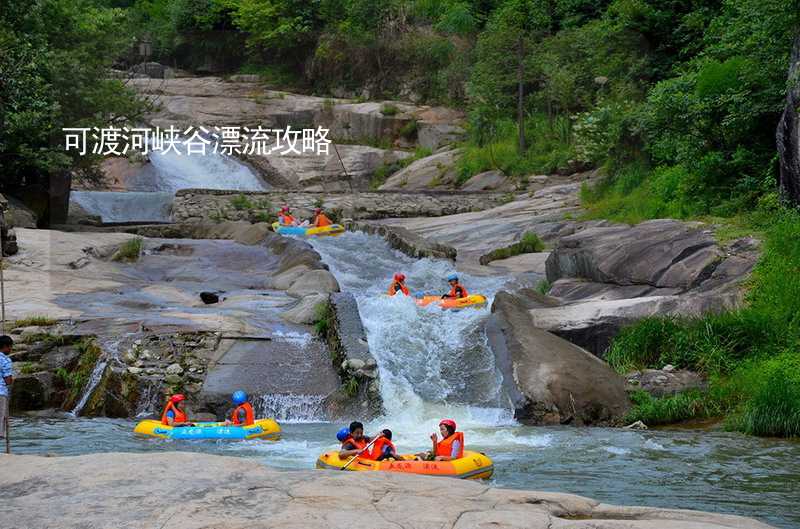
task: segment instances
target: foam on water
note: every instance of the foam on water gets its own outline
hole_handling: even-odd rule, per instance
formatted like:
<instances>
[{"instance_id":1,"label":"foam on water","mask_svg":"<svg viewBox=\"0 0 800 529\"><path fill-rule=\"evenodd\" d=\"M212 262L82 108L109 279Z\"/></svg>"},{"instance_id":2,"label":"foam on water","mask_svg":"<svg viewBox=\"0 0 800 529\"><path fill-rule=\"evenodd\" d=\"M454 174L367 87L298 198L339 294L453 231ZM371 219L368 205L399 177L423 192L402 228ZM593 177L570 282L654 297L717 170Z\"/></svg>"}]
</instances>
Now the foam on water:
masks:
<instances>
[{"instance_id":1,"label":"foam on water","mask_svg":"<svg viewBox=\"0 0 800 529\"><path fill-rule=\"evenodd\" d=\"M319 239L312 242L339 281L342 289L353 293L357 300L371 350L379 366L382 397L386 416L368 425L376 430L387 425L399 433L398 441L414 445L424 443L443 417L453 417L461 428L470 430L471 439L475 439L473 432L488 428L494 434L496 426L514 426L513 411L507 398L501 390L502 380L483 330L483 323L488 316L492 298L504 283L504 279L477 277L460 274L462 281L470 292L485 294L490 300L485 308L448 311L432 306L420 308L409 298L402 296L390 297L383 295L395 272L403 272L408 278L407 283L412 293L443 293L450 289L444 278L455 269L449 261L428 259L414 260L391 248L381 237L360 233L347 233L334 239Z\"/></svg>"}]
</instances>

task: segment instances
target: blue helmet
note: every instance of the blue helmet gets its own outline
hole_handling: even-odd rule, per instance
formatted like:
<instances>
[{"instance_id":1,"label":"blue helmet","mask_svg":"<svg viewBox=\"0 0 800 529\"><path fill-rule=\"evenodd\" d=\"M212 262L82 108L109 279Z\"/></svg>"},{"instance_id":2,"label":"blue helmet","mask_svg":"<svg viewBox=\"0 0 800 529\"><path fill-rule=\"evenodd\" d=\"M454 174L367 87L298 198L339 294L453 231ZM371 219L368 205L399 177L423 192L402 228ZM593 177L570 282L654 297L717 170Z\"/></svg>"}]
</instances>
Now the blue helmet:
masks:
<instances>
[{"instance_id":1,"label":"blue helmet","mask_svg":"<svg viewBox=\"0 0 800 529\"><path fill-rule=\"evenodd\" d=\"M337 432L336 437L340 442L344 442L350 435L350 432L348 427L343 427Z\"/></svg>"},{"instance_id":2,"label":"blue helmet","mask_svg":"<svg viewBox=\"0 0 800 529\"><path fill-rule=\"evenodd\" d=\"M458 281L458 275L454 273L451 274L447 276L447 281Z\"/></svg>"},{"instance_id":3,"label":"blue helmet","mask_svg":"<svg viewBox=\"0 0 800 529\"><path fill-rule=\"evenodd\" d=\"M242 390L238 390L233 393L232 398L234 404L239 405L243 404L244 403L248 400L247 394L243 391Z\"/></svg>"}]
</instances>

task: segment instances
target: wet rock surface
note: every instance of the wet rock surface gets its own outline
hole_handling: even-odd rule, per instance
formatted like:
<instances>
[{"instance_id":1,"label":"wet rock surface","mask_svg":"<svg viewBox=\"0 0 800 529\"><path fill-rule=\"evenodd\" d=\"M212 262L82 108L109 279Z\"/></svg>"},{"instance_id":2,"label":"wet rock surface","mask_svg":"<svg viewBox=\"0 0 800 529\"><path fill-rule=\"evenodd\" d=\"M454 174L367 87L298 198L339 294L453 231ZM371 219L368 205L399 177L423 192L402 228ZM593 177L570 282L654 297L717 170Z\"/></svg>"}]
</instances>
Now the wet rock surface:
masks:
<instances>
[{"instance_id":1,"label":"wet rock surface","mask_svg":"<svg viewBox=\"0 0 800 529\"><path fill-rule=\"evenodd\" d=\"M622 378L605 363L581 348L553 334L536 327L528 312L529 302L506 292L496 294L492 307L493 321L487 330L490 345L504 374L507 390L514 403L518 420L534 424L611 424L620 419L630 405Z\"/></svg>"},{"instance_id":2,"label":"wet rock surface","mask_svg":"<svg viewBox=\"0 0 800 529\"><path fill-rule=\"evenodd\" d=\"M56 519L60 528L129 528L194 529L218 527L242 529L256 526L311 529L324 528L452 527L458 529L493 527L536 529L651 529L770 529L768 525L747 518L696 511L616 506L569 494L497 489L481 483L449 480L443 488L441 479L393 473L298 471L276 471L240 458L178 452L141 454L109 453L75 457L10 456L4 459L4 471L0 476L4 505L0 518L2 527L49 528ZM152 479L153 468L159 469L158 479Z\"/></svg>"}]
</instances>

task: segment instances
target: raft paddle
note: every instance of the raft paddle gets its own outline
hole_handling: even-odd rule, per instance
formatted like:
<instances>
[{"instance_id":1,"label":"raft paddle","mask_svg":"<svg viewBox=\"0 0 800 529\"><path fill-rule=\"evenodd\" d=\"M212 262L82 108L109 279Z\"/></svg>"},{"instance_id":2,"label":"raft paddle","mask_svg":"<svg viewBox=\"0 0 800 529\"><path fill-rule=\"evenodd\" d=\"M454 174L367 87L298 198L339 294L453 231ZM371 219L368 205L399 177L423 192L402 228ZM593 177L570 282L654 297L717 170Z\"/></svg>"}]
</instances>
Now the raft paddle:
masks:
<instances>
[{"instance_id":1,"label":"raft paddle","mask_svg":"<svg viewBox=\"0 0 800 529\"><path fill-rule=\"evenodd\" d=\"M376 436L369 444L362 449L347 462L340 470L346 470L355 460L360 455L371 447L380 437L381 436Z\"/></svg>"}]
</instances>

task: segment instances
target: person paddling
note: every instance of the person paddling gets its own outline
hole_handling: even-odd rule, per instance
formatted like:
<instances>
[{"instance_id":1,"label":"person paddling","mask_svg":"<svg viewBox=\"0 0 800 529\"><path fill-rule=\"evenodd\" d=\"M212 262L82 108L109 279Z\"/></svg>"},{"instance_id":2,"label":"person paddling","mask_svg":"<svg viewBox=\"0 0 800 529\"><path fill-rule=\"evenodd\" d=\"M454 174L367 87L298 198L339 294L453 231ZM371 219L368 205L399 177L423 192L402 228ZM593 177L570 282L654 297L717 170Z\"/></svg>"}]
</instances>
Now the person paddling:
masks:
<instances>
[{"instance_id":1,"label":"person paddling","mask_svg":"<svg viewBox=\"0 0 800 529\"><path fill-rule=\"evenodd\" d=\"M395 273L393 277L393 281L388 289L388 295L393 296L399 292L402 292L406 296L410 295L409 289L405 285L406 276L401 273Z\"/></svg>"},{"instance_id":2,"label":"person paddling","mask_svg":"<svg viewBox=\"0 0 800 529\"><path fill-rule=\"evenodd\" d=\"M443 419L439 425L439 432L443 440L439 441L436 433L432 433L431 438L433 444L433 448L431 452L425 452L417 455L417 457L427 460L444 461L448 461L462 458L464 450L464 436L462 432L456 431L456 423L451 419Z\"/></svg>"},{"instance_id":3,"label":"person paddling","mask_svg":"<svg viewBox=\"0 0 800 529\"><path fill-rule=\"evenodd\" d=\"M225 425L244 426L253 425L255 422L253 406L249 403L247 394L241 390L236 390L232 396L232 401L236 407L232 412L229 419L225 421Z\"/></svg>"},{"instance_id":4,"label":"person paddling","mask_svg":"<svg viewBox=\"0 0 800 529\"><path fill-rule=\"evenodd\" d=\"M341 440L342 445L338 456L343 459L353 457L360 454L360 457L367 459L371 458L368 450L361 453L372 441L372 438L364 436L364 431L363 424L358 421L353 421L345 433L344 440ZM383 432L377 436L379 437L383 436ZM339 434L343 433L341 430Z\"/></svg>"},{"instance_id":5,"label":"person paddling","mask_svg":"<svg viewBox=\"0 0 800 529\"><path fill-rule=\"evenodd\" d=\"M314 212L313 223L314 227L324 227L332 225L333 223L330 218L325 215L321 208L316 208Z\"/></svg>"},{"instance_id":6,"label":"person paddling","mask_svg":"<svg viewBox=\"0 0 800 529\"><path fill-rule=\"evenodd\" d=\"M176 394L171 396L166 405L162 414L161 419L162 424L176 427L189 426L193 426L193 423L189 422L184 408L185 396L182 394Z\"/></svg>"},{"instance_id":7,"label":"person paddling","mask_svg":"<svg viewBox=\"0 0 800 529\"><path fill-rule=\"evenodd\" d=\"M451 287L449 293L442 295L442 299L459 299L468 297L469 295L466 289L459 283L459 279L457 274L450 274L447 278L448 283Z\"/></svg>"}]
</instances>

